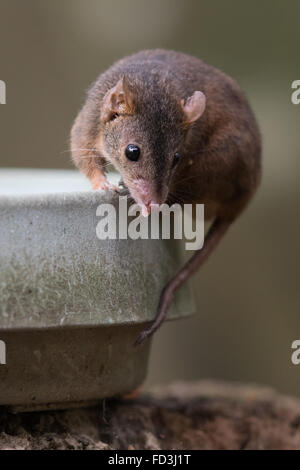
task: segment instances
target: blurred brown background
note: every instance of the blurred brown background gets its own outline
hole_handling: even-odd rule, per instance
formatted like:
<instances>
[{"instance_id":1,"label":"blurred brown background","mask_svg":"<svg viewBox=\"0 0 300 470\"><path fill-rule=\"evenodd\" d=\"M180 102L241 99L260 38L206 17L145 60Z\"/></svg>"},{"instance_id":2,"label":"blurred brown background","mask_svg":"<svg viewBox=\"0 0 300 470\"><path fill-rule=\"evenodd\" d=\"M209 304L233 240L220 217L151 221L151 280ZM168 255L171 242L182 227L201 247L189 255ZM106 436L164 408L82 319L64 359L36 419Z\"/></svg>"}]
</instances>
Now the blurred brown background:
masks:
<instances>
[{"instance_id":1,"label":"blurred brown background","mask_svg":"<svg viewBox=\"0 0 300 470\"><path fill-rule=\"evenodd\" d=\"M262 186L251 206L231 230L218 250L193 281L197 297L198 313L191 319L165 325L155 338L147 385L181 379L212 377L255 382L275 386L282 391L300 395L300 368L291 364L291 342L300 338L299 243L300 237L299 206L300 200L299 177L299 142L300 106L291 105L291 82L300 78L300 2L296 0L151 0L0 0L0 79L7 83L7 105L0 107L0 166L51 168L71 168L68 146L69 128L84 98L84 91L100 72L117 59L140 49L160 47L176 49L196 55L229 73L239 81L253 106L261 126L264 142L264 174Z\"/></svg>"}]
</instances>

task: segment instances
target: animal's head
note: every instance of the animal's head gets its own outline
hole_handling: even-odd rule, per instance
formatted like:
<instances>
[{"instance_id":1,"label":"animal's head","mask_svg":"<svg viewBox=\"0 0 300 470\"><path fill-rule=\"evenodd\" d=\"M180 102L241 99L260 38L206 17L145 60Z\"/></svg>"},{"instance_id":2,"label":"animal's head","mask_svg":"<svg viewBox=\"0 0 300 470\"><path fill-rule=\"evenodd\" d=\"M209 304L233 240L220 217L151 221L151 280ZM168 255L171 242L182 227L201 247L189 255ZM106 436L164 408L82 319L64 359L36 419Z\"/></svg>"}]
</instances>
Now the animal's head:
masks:
<instances>
[{"instance_id":1,"label":"animal's head","mask_svg":"<svg viewBox=\"0 0 300 470\"><path fill-rule=\"evenodd\" d=\"M100 118L101 124L101 130L97 145L101 154L116 167L122 176L124 182L136 202L141 206L144 215L150 214L152 204L163 204L167 199L172 178L180 162L184 150L183 146L188 128L203 114L205 107L205 97L202 92L196 91L185 101L171 93L166 84L163 86L151 81L150 86L139 81L133 81L123 76L114 87L107 92L102 101Z\"/></svg>"}]
</instances>

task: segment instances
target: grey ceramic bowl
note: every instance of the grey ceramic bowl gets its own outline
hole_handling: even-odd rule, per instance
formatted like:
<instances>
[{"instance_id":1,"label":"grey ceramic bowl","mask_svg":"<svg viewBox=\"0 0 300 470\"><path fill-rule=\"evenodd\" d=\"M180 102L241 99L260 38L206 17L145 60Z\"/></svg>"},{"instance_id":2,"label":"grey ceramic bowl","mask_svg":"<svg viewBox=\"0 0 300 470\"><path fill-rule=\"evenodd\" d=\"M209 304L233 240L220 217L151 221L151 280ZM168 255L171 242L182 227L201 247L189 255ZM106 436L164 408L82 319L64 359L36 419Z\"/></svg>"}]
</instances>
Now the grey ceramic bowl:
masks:
<instances>
[{"instance_id":1,"label":"grey ceramic bowl","mask_svg":"<svg viewBox=\"0 0 300 470\"><path fill-rule=\"evenodd\" d=\"M118 208L118 198L114 193L91 192L87 181L77 171L3 170L0 174L0 338L6 346L6 364L0 364L0 404L22 409L55 407L60 408L91 403L105 397L124 394L139 386L146 375L150 341L137 348L132 346L138 334L153 317L162 286L182 261L181 245L176 242L161 240L99 240L96 235L96 226L99 220L95 212L100 203L111 202ZM168 315L169 319L190 315L194 309L189 289L185 287L178 293Z\"/></svg>"}]
</instances>

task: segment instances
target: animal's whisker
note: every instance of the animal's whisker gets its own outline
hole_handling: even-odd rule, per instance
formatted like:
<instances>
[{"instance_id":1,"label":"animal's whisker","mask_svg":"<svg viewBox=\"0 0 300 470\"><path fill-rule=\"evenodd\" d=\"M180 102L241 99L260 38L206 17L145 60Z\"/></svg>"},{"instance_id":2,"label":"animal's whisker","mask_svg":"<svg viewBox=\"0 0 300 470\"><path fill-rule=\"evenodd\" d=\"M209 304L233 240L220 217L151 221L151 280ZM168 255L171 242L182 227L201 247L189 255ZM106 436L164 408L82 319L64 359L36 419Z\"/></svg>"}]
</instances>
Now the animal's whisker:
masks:
<instances>
[{"instance_id":1,"label":"animal's whisker","mask_svg":"<svg viewBox=\"0 0 300 470\"><path fill-rule=\"evenodd\" d=\"M189 177L179 180L178 181L179 184L183 183L192 179L200 177L201 173L197 174L194 174Z\"/></svg>"},{"instance_id":2,"label":"animal's whisker","mask_svg":"<svg viewBox=\"0 0 300 470\"><path fill-rule=\"evenodd\" d=\"M102 158L96 155L83 155L78 157L81 157L79 158L86 159L98 159ZM107 163L101 163L101 167L110 166L114 166L109 162Z\"/></svg>"},{"instance_id":3,"label":"animal's whisker","mask_svg":"<svg viewBox=\"0 0 300 470\"><path fill-rule=\"evenodd\" d=\"M188 203L186 202L192 203L196 203L197 201L192 196L192 192L184 191L185 190L175 189L177 190L173 193L170 193L183 203Z\"/></svg>"},{"instance_id":4,"label":"animal's whisker","mask_svg":"<svg viewBox=\"0 0 300 470\"><path fill-rule=\"evenodd\" d=\"M173 193L169 193L168 198L168 200L170 200L169 198L171 198L171 202L182 204L184 201L179 197L175 194Z\"/></svg>"}]
</instances>

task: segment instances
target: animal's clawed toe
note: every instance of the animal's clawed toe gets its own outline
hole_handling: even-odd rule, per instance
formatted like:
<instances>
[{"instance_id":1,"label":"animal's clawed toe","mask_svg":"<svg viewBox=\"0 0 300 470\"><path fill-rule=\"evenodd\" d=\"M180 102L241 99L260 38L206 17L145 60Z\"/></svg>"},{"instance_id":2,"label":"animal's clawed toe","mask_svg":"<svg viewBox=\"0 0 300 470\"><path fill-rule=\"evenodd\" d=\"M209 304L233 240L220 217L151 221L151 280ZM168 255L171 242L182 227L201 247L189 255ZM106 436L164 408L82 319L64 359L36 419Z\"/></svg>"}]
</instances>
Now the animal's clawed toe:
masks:
<instances>
[{"instance_id":1,"label":"animal's clawed toe","mask_svg":"<svg viewBox=\"0 0 300 470\"><path fill-rule=\"evenodd\" d=\"M116 186L107 181L105 181L99 185L97 189L100 190L104 191L111 190L116 192L119 193L120 191L119 187Z\"/></svg>"}]
</instances>

